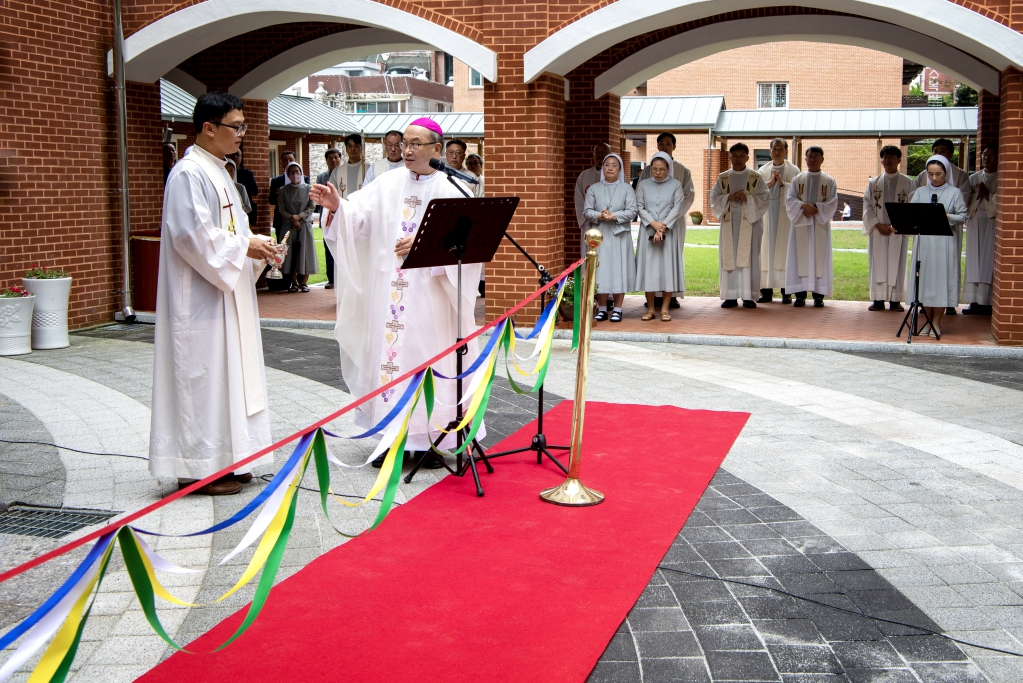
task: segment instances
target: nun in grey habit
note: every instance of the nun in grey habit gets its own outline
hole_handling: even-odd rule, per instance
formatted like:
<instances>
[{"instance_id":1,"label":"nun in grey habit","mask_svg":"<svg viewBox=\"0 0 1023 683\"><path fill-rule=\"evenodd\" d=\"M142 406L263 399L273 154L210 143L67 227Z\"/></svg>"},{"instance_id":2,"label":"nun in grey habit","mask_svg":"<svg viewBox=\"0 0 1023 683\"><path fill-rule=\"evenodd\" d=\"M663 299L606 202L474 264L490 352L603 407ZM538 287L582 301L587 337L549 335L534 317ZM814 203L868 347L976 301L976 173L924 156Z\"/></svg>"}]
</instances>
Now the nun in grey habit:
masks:
<instances>
[{"instance_id":1,"label":"nun in grey habit","mask_svg":"<svg viewBox=\"0 0 1023 683\"><path fill-rule=\"evenodd\" d=\"M647 311L642 317L643 321L654 319L654 299L657 292L685 292L684 267L678 222L682 215L684 200L684 191L681 182L673 177L673 165L671 157L660 151L650 161L652 176L638 183L636 194L638 213L641 224L637 247L636 289L646 292ZM669 312L670 294L663 297L660 316L662 321L672 320Z\"/></svg>"},{"instance_id":2,"label":"nun in grey habit","mask_svg":"<svg viewBox=\"0 0 1023 683\"><path fill-rule=\"evenodd\" d=\"M961 257L958 238L954 237L919 235L915 237L910 265L908 300L912 301L916 299L915 262L920 260L920 289L919 298L933 322L934 331L940 335L942 321L947 307L954 307L958 304L959 276ZM932 155L927 162L928 185L916 189L909 203L930 203L933 195L937 195L937 202L944 206L949 222L953 229L964 224L968 216L968 210L961 191L947 181L951 176L950 162L942 155Z\"/></svg>"},{"instance_id":3,"label":"nun in grey habit","mask_svg":"<svg viewBox=\"0 0 1023 683\"><path fill-rule=\"evenodd\" d=\"M278 208L282 218L282 227L287 228L288 242L288 250L281 270L292 275L291 292L301 291L308 292L308 275L318 273L318 264L313 234L311 217L316 205L310 197L310 186L303 181L303 171L297 163L291 163L286 167L285 174L288 181L280 190L278 196Z\"/></svg>"},{"instance_id":4,"label":"nun in grey habit","mask_svg":"<svg viewBox=\"0 0 1023 683\"><path fill-rule=\"evenodd\" d=\"M614 307L610 317L611 322L620 322L622 318L622 305L625 293L635 289L636 267L631 230L631 222L637 215L636 195L630 185L624 181L623 161L616 153L604 157L601 182L595 183L587 190L585 202L584 215L588 222L586 229L596 227L603 234L603 240L597 251L599 262L596 275L597 298L600 306L594 320L602 321L608 319L606 304L608 293L614 296Z\"/></svg>"}]
</instances>

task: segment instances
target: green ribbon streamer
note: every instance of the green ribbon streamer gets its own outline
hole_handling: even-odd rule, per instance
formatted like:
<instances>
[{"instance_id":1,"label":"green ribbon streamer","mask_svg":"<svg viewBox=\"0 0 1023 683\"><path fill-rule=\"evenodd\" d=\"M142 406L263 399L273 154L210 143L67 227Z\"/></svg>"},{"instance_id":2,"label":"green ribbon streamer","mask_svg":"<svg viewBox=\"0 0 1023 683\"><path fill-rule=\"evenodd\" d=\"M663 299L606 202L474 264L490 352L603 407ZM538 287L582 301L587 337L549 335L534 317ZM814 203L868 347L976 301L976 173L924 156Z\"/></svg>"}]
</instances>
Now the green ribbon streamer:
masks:
<instances>
[{"instance_id":1,"label":"green ribbon streamer","mask_svg":"<svg viewBox=\"0 0 1023 683\"><path fill-rule=\"evenodd\" d=\"M585 260L581 265L577 267L573 274L573 325L572 350L578 349L580 337L581 317L581 290L583 285L581 276L584 270L585 264Z\"/></svg>"},{"instance_id":2,"label":"green ribbon streamer","mask_svg":"<svg viewBox=\"0 0 1023 683\"><path fill-rule=\"evenodd\" d=\"M138 600L151 627L166 643L177 650L187 652L168 635L161 623L155 609L155 593L142 559L141 552L129 527L125 526L116 533L125 565Z\"/></svg>"}]
</instances>

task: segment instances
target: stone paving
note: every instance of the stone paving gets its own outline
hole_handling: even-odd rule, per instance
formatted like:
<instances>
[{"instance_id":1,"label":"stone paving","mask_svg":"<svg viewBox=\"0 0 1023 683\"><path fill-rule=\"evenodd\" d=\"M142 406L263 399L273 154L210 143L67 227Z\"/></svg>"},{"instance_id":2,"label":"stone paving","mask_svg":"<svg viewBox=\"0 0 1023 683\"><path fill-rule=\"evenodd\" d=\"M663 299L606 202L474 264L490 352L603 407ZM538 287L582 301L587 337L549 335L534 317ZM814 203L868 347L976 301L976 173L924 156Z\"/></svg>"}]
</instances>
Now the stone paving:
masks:
<instances>
[{"instance_id":1,"label":"stone paving","mask_svg":"<svg viewBox=\"0 0 1023 683\"><path fill-rule=\"evenodd\" d=\"M594 342L590 379L590 399L751 412L752 418L663 563L713 580L659 570L593 673L590 680L1023 681L1023 660L849 615L766 590L720 581L725 578L771 587L863 612L937 630L972 643L1023 653L1023 440L1018 370L1001 359L964 359L953 356L876 357L832 352ZM153 328L115 326L74 336L71 348L0 361L0 438L61 443L84 449L143 456L147 450ZM172 490L173 482L154 482L139 459L78 455L49 448L0 444L0 492L7 500L70 505L70 501L116 510L134 510ZM328 330L264 330L273 432L281 436L351 401L336 367L336 348ZM169 654L169 648L150 632L130 591L122 564L116 559L84 635L74 681L131 680ZM216 563L245 529L197 539L161 539L156 547L174 563L208 569L205 575L175 577L167 582L185 600L209 602L233 582L250 552L220 568ZM0 627L8 627L37 605L81 556L74 553L0 586ZM342 542L323 518L314 495L302 494L294 532L278 581ZM224 518L257 492L258 483L236 498L187 498L146 519L146 527L171 532L190 531ZM213 609L160 609L169 632L182 643L192 639L252 598L247 588ZM488 421L490 444L534 417L535 402L499 386ZM573 392L575 356L559 340L548 377L548 407ZM64 541L0 535L0 568L13 566ZM366 490L376 472L336 473L333 489L349 496ZM331 449L346 463L365 459L366 445L332 439ZM346 532L364 528L375 509L367 508L333 518ZM429 471L398 492L403 503L437 480ZM332 428L351 433L343 418Z\"/></svg>"}]
</instances>

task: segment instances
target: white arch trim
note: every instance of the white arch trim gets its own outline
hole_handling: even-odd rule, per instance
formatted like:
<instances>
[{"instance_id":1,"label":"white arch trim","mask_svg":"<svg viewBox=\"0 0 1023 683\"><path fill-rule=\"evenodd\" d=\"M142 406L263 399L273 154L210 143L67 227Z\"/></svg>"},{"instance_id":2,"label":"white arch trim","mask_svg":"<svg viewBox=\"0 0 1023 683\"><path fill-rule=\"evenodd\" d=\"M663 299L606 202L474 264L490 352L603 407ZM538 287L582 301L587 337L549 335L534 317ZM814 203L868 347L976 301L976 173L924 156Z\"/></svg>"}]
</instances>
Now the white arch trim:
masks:
<instances>
[{"instance_id":1,"label":"white arch trim","mask_svg":"<svg viewBox=\"0 0 1023 683\"><path fill-rule=\"evenodd\" d=\"M497 81L497 56L495 52L455 32L422 18L372 0L304 0L289 11L279 0L207 0L177 11L158 20L133 34L124 41L125 79L141 82L154 82L192 55L232 37L275 24L310 21L356 24L395 32L404 35L403 43L415 42L439 47L475 69L491 82Z\"/></svg>"},{"instance_id":2,"label":"white arch trim","mask_svg":"<svg viewBox=\"0 0 1023 683\"><path fill-rule=\"evenodd\" d=\"M725 50L770 42L793 41L807 41L857 46L882 51L937 68L978 90L982 88L994 94L999 92L999 71L971 56L925 35L891 24L860 18L825 15L799 15L737 20L713 24L667 38L628 57L595 78L594 98L598 98L608 93L622 96L637 85L663 72Z\"/></svg>"},{"instance_id":3,"label":"white arch trim","mask_svg":"<svg viewBox=\"0 0 1023 683\"><path fill-rule=\"evenodd\" d=\"M257 67L233 84L229 91L238 97L261 100L270 100L295 83L320 70L340 63L380 52L431 49L428 44L413 40L406 35L382 29L366 28L337 33L304 43L276 56Z\"/></svg>"},{"instance_id":4,"label":"white arch trim","mask_svg":"<svg viewBox=\"0 0 1023 683\"><path fill-rule=\"evenodd\" d=\"M530 82L546 71L563 76L587 60L621 41L666 27L731 12L778 6L777 0L637 0L617 0L558 31L524 55L524 82ZM813 0L790 0L785 5L836 11L894 24L947 44L988 64L1000 72L1011 65L1023 69L1023 35L973 11L946 0Z\"/></svg>"}]
</instances>

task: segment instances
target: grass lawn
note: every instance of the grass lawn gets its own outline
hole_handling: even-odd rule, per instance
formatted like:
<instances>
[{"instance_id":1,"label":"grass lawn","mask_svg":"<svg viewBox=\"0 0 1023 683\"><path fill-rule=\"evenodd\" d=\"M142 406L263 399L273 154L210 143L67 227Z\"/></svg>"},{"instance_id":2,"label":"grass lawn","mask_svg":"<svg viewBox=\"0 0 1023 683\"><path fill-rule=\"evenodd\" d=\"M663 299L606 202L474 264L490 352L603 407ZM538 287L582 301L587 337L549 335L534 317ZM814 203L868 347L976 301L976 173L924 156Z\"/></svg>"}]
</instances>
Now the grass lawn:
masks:
<instances>
[{"instance_id":1,"label":"grass lawn","mask_svg":"<svg viewBox=\"0 0 1023 683\"><path fill-rule=\"evenodd\" d=\"M319 227L313 228L314 240L316 247L318 267L318 274L309 275L308 284L323 282L327 280L325 254L325 246L322 237L322 231Z\"/></svg>"},{"instance_id":2,"label":"grass lawn","mask_svg":"<svg viewBox=\"0 0 1023 683\"><path fill-rule=\"evenodd\" d=\"M832 230L832 248L851 249L867 249L868 237L863 235L859 230ZM686 243L691 244L698 244L717 245L719 241L717 228L709 229L688 227L686 233Z\"/></svg>"}]
</instances>

